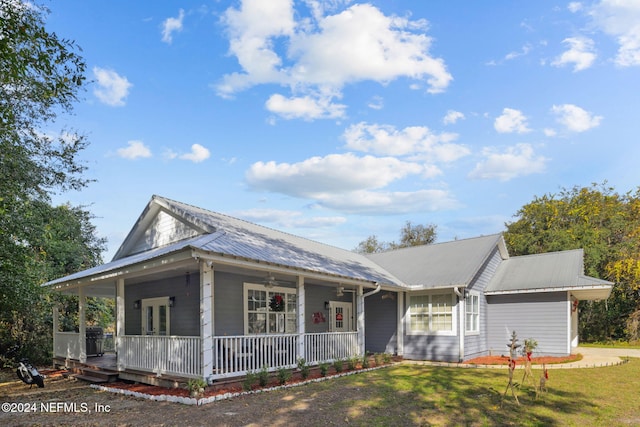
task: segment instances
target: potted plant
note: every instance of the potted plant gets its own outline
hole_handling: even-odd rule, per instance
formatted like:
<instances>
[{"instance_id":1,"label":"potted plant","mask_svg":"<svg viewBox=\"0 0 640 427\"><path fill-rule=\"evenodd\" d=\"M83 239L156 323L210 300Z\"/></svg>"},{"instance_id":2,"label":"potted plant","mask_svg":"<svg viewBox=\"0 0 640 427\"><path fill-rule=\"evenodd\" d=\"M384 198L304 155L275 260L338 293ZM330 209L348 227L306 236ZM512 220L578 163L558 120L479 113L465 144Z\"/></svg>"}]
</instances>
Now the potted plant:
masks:
<instances>
[{"instance_id":1,"label":"potted plant","mask_svg":"<svg viewBox=\"0 0 640 427\"><path fill-rule=\"evenodd\" d=\"M190 394L190 397L198 397L199 395L204 393L205 388L207 384L204 379L200 378L195 379L190 379L187 383L186 387Z\"/></svg>"}]
</instances>

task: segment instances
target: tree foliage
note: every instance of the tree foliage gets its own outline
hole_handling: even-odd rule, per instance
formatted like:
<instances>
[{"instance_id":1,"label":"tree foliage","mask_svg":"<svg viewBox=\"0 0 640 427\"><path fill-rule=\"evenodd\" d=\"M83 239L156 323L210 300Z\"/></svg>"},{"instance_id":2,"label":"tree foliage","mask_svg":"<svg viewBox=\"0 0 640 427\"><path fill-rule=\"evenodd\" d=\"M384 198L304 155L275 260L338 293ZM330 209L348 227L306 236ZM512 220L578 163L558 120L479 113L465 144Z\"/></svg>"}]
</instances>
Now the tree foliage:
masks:
<instances>
[{"instance_id":1,"label":"tree foliage","mask_svg":"<svg viewBox=\"0 0 640 427\"><path fill-rule=\"evenodd\" d=\"M360 253L376 253L400 248L430 244L434 243L437 237L437 228L434 224L422 225L413 225L410 221L406 221L405 225L401 230L399 242L391 242L387 243L379 241L376 235L370 236L366 239L358 244L354 251Z\"/></svg>"},{"instance_id":2,"label":"tree foliage","mask_svg":"<svg viewBox=\"0 0 640 427\"><path fill-rule=\"evenodd\" d=\"M585 253L585 274L615 282L611 297L605 302L581 303L580 321L581 335L588 340L623 339L633 334L626 321L632 313L640 308L640 209L640 192L620 194L604 183L585 187L576 187L536 198L517 212L515 221L506 224L505 239L511 254L520 255L583 248Z\"/></svg>"},{"instance_id":3,"label":"tree foliage","mask_svg":"<svg viewBox=\"0 0 640 427\"><path fill-rule=\"evenodd\" d=\"M42 291L40 283L97 264L105 242L97 238L90 223L91 215L82 208L49 206L52 192L83 188L88 182L83 173L86 167L78 161L77 154L88 145L84 136L64 129L53 132L59 114L70 113L85 81L85 64L75 43L61 38L45 29L46 9L35 4L14 0L0 0L0 177L0 304L0 348L11 342L29 343L32 349L50 348L51 296ZM32 358L42 360L44 354L35 354Z\"/></svg>"}]
</instances>

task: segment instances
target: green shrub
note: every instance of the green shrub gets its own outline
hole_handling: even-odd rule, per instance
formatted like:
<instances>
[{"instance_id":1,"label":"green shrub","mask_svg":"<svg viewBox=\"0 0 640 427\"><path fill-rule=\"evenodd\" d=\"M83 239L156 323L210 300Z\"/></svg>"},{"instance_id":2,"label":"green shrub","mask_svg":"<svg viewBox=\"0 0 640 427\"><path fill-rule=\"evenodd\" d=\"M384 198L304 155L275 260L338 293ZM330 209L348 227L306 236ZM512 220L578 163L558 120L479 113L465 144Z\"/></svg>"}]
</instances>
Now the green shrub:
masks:
<instances>
[{"instance_id":1,"label":"green shrub","mask_svg":"<svg viewBox=\"0 0 640 427\"><path fill-rule=\"evenodd\" d=\"M348 370L355 370L359 361L357 357L353 356L355 357L350 358L347 360L347 364Z\"/></svg>"},{"instance_id":2,"label":"green shrub","mask_svg":"<svg viewBox=\"0 0 640 427\"><path fill-rule=\"evenodd\" d=\"M382 355L378 353L375 353L374 356L374 361L376 366L380 366L382 363Z\"/></svg>"},{"instance_id":3,"label":"green shrub","mask_svg":"<svg viewBox=\"0 0 640 427\"><path fill-rule=\"evenodd\" d=\"M384 353L383 356L383 360L385 364L387 364L391 363L392 358L391 354L388 353Z\"/></svg>"},{"instance_id":4,"label":"green shrub","mask_svg":"<svg viewBox=\"0 0 640 427\"><path fill-rule=\"evenodd\" d=\"M265 387L268 383L269 379L269 374L268 369L266 365L264 365L261 369L258 374L258 380L259 384L261 387Z\"/></svg>"},{"instance_id":5,"label":"green shrub","mask_svg":"<svg viewBox=\"0 0 640 427\"><path fill-rule=\"evenodd\" d=\"M320 373L322 377L324 377L326 376L328 372L329 366L327 363L324 362L319 364L320 369Z\"/></svg>"},{"instance_id":6,"label":"green shrub","mask_svg":"<svg viewBox=\"0 0 640 427\"><path fill-rule=\"evenodd\" d=\"M303 379L307 379L309 377L310 373L310 369L309 365L306 364L306 360L303 358L299 358L297 364L298 369L300 372Z\"/></svg>"},{"instance_id":7,"label":"green shrub","mask_svg":"<svg viewBox=\"0 0 640 427\"><path fill-rule=\"evenodd\" d=\"M333 366L336 372L339 373L343 371L344 365L344 361L340 358L336 359L335 359L333 363Z\"/></svg>"},{"instance_id":8,"label":"green shrub","mask_svg":"<svg viewBox=\"0 0 640 427\"><path fill-rule=\"evenodd\" d=\"M277 374L278 380L281 385L283 385L291 378L292 374L290 370L286 368L279 368L277 372Z\"/></svg>"},{"instance_id":9,"label":"green shrub","mask_svg":"<svg viewBox=\"0 0 640 427\"><path fill-rule=\"evenodd\" d=\"M369 357L366 353L362 359L362 368L365 369L369 368Z\"/></svg>"},{"instance_id":10,"label":"green shrub","mask_svg":"<svg viewBox=\"0 0 640 427\"><path fill-rule=\"evenodd\" d=\"M243 390L247 391L251 391L253 387L257 380L257 375L256 373L252 371L248 371L246 374L245 378L242 383L242 386Z\"/></svg>"}]
</instances>

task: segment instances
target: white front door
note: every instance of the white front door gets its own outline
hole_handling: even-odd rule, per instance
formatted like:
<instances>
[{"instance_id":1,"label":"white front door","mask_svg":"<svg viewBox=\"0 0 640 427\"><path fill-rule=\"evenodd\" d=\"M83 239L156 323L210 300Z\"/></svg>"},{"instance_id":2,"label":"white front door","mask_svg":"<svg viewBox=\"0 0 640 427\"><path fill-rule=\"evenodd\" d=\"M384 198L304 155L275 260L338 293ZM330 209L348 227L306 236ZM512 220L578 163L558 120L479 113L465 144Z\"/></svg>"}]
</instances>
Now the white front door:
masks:
<instances>
[{"instance_id":1,"label":"white front door","mask_svg":"<svg viewBox=\"0 0 640 427\"><path fill-rule=\"evenodd\" d=\"M142 335L157 335L166 336L170 335L170 316L169 297L162 297L160 298L154 298L144 299L141 301L142 317Z\"/></svg>"},{"instance_id":2,"label":"white front door","mask_svg":"<svg viewBox=\"0 0 640 427\"><path fill-rule=\"evenodd\" d=\"M353 326L352 315L352 303L348 302L344 302L330 301L330 310L329 312L330 320L329 324L330 332L348 332L353 331L352 324Z\"/></svg>"}]
</instances>

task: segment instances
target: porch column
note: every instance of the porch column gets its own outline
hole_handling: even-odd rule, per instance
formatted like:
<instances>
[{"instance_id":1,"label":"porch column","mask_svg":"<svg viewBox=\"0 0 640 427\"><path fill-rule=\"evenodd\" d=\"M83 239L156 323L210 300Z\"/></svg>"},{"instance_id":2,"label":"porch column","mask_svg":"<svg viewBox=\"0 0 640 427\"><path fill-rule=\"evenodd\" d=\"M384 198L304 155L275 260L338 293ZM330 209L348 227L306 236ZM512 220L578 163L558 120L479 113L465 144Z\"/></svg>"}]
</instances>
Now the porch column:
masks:
<instances>
[{"instance_id":1,"label":"porch column","mask_svg":"<svg viewBox=\"0 0 640 427\"><path fill-rule=\"evenodd\" d=\"M297 305L296 309L297 315L297 328L298 332L297 355L297 359L304 358L306 353L305 348L305 293L304 276L298 276L297 285Z\"/></svg>"},{"instance_id":2,"label":"porch column","mask_svg":"<svg viewBox=\"0 0 640 427\"><path fill-rule=\"evenodd\" d=\"M358 352L361 356L365 354L365 312L363 290L363 286L359 285L357 288L356 304L357 318L357 332Z\"/></svg>"},{"instance_id":3,"label":"porch column","mask_svg":"<svg viewBox=\"0 0 640 427\"><path fill-rule=\"evenodd\" d=\"M53 323L53 357L57 357L57 339L59 328L59 309L57 305L58 304L54 304L53 309L52 319Z\"/></svg>"},{"instance_id":4,"label":"porch column","mask_svg":"<svg viewBox=\"0 0 640 427\"><path fill-rule=\"evenodd\" d=\"M214 303L213 299L214 271L210 263L210 262L200 262L200 319L201 357L201 369L202 377L206 380L213 375L214 356L213 353L213 311Z\"/></svg>"},{"instance_id":5,"label":"porch column","mask_svg":"<svg viewBox=\"0 0 640 427\"><path fill-rule=\"evenodd\" d=\"M397 316L396 349L397 355L403 355L404 341L404 322L405 320L404 315L405 311L404 306L404 300L405 292L398 292L397 297Z\"/></svg>"},{"instance_id":6,"label":"porch column","mask_svg":"<svg viewBox=\"0 0 640 427\"><path fill-rule=\"evenodd\" d=\"M123 338L125 334L125 303L124 278L118 278L116 284L116 330L115 345L117 369L120 370L124 370L124 367L121 362L120 354L123 354Z\"/></svg>"},{"instance_id":7,"label":"porch column","mask_svg":"<svg viewBox=\"0 0 640 427\"><path fill-rule=\"evenodd\" d=\"M79 344L79 361L82 363L86 363L87 358L86 347L86 301L85 289L81 286L79 289L79 309L78 313L79 329L79 338L78 336Z\"/></svg>"}]
</instances>

